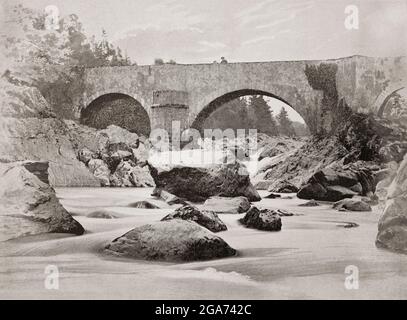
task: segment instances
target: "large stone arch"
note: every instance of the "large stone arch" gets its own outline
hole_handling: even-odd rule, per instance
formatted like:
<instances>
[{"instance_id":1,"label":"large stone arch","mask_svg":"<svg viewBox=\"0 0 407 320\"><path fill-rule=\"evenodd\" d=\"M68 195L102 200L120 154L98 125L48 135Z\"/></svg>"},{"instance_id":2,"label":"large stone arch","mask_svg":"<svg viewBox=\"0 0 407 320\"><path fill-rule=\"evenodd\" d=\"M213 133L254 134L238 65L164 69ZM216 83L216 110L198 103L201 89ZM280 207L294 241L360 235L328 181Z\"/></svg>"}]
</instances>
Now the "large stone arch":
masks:
<instances>
[{"instance_id":1,"label":"large stone arch","mask_svg":"<svg viewBox=\"0 0 407 320\"><path fill-rule=\"evenodd\" d=\"M87 99L87 103L83 109L81 110L79 118L81 123L93 127L100 129L106 128L109 125L113 124L145 136L149 136L151 129L151 123L150 116L143 104L133 96L119 91L111 91L93 95Z\"/></svg>"},{"instance_id":2,"label":"large stone arch","mask_svg":"<svg viewBox=\"0 0 407 320\"><path fill-rule=\"evenodd\" d=\"M307 125L307 111L306 107L307 103L306 98L298 89L292 86L276 85L271 86L269 85L258 85L256 86L249 86L241 88L230 88L217 90L203 99L198 104L202 107L198 107L199 112L191 113L189 121L191 127L200 130L204 120L213 112L225 103L240 97L250 95L262 95L277 99L291 107L303 118Z\"/></svg>"}]
</instances>

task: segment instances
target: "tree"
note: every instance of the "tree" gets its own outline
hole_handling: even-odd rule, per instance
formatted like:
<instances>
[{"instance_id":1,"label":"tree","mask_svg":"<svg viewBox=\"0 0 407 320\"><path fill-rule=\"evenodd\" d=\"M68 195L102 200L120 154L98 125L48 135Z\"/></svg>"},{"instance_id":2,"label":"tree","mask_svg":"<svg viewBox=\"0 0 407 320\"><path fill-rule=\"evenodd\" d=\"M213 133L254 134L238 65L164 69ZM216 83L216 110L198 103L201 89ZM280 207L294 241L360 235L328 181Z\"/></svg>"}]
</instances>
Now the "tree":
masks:
<instances>
[{"instance_id":1,"label":"tree","mask_svg":"<svg viewBox=\"0 0 407 320\"><path fill-rule=\"evenodd\" d=\"M279 126L279 132L284 135L289 136L295 136L296 134L291 120L289 119L288 114L285 108L283 107L277 117L277 119Z\"/></svg>"},{"instance_id":2,"label":"tree","mask_svg":"<svg viewBox=\"0 0 407 320\"><path fill-rule=\"evenodd\" d=\"M4 57L3 62L6 69L0 71L9 81L17 84L37 87L53 108L56 113L63 117L73 117L72 98L76 92L80 92L81 86L79 79L80 67L90 67L124 65L132 65L128 57L123 58L121 51L108 42L106 31L102 30L102 40L97 42L93 36L89 41L84 33L81 23L76 15L72 14L62 18L57 23L57 28L48 28L47 23L47 17L45 13L41 13L18 4L8 13L7 28L0 31L1 44L5 47L0 51Z\"/></svg>"},{"instance_id":3,"label":"tree","mask_svg":"<svg viewBox=\"0 0 407 320\"><path fill-rule=\"evenodd\" d=\"M238 129L249 129L248 123L247 106L245 98L238 98L227 102L222 105L216 110L209 115L205 120L202 127L205 129L222 129L220 130L232 129L235 131Z\"/></svg>"},{"instance_id":4,"label":"tree","mask_svg":"<svg viewBox=\"0 0 407 320\"><path fill-rule=\"evenodd\" d=\"M164 65L164 60L161 58L155 58L154 61L154 65Z\"/></svg>"},{"instance_id":5,"label":"tree","mask_svg":"<svg viewBox=\"0 0 407 320\"><path fill-rule=\"evenodd\" d=\"M268 135L273 136L278 135L278 128L272 112L270 109L270 107L264 99L264 96L259 95L249 97L249 109L250 127Z\"/></svg>"}]
</instances>

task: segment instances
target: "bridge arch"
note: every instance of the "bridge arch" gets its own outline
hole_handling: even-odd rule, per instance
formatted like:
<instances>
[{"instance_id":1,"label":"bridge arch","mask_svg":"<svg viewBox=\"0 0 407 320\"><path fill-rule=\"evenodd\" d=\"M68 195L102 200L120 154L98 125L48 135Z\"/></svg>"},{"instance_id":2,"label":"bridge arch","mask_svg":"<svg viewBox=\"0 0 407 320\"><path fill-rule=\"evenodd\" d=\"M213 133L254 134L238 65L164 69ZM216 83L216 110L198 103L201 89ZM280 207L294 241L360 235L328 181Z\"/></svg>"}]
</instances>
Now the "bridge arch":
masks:
<instances>
[{"instance_id":1,"label":"bridge arch","mask_svg":"<svg viewBox=\"0 0 407 320\"><path fill-rule=\"evenodd\" d=\"M375 107L374 107L377 112L377 117L378 115L381 119L382 118L386 110L386 108L391 98L395 96L398 92L406 88L404 87L406 86L402 86L399 84L397 85L393 85L389 88L384 91L376 98Z\"/></svg>"},{"instance_id":2,"label":"bridge arch","mask_svg":"<svg viewBox=\"0 0 407 320\"><path fill-rule=\"evenodd\" d=\"M210 95L202 102L200 110L197 114L193 114L190 120L190 127L200 131L205 121L210 115L224 104L240 97L252 95L261 95L276 99L286 104L298 113L304 120L307 125L307 116L305 107L306 103L304 98L301 94L295 87L285 86L284 90L284 95L278 95L277 92L281 93L283 86L279 86L271 90L268 88L262 88L260 85L259 89L248 88L233 90L221 93L217 92Z\"/></svg>"},{"instance_id":3,"label":"bridge arch","mask_svg":"<svg viewBox=\"0 0 407 320\"><path fill-rule=\"evenodd\" d=\"M131 95L120 92L114 91L100 94L96 94L90 97L87 104L80 112L80 123L99 129L103 129L110 125L116 125L135 133L146 136L149 136L151 129L151 122L149 114L142 104L135 98Z\"/></svg>"}]
</instances>

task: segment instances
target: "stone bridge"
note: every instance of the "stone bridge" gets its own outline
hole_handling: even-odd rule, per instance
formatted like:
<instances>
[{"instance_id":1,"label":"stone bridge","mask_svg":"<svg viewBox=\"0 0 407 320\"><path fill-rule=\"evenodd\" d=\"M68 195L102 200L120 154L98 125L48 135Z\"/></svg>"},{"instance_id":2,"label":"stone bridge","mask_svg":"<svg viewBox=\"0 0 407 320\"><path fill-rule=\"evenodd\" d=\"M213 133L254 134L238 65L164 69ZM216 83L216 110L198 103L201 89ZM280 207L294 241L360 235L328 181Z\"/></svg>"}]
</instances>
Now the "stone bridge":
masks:
<instances>
[{"instance_id":1,"label":"stone bridge","mask_svg":"<svg viewBox=\"0 0 407 320\"><path fill-rule=\"evenodd\" d=\"M305 72L306 66L318 66L322 64L335 65L335 74L331 75L318 74L323 82L325 77L331 77L339 99L343 98L356 111L368 113L382 114L385 103L391 95L407 85L407 57L387 58L375 58L359 56L338 59L314 61L295 61L213 64L173 64L145 66L105 67L86 69L83 74L83 95L77 98L75 116L80 119L89 107L93 106L92 112L97 112L97 101L110 96L113 101L118 94L136 100L144 109L150 120L151 128L159 128L170 129L172 121L179 120L183 129L191 127L199 129L204 119L219 106L228 101L241 96L258 94L276 98L288 104L302 116L312 131L316 132L321 124L310 124L324 103L324 92L319 88L311 85Z\"/></svg>"}]
</instances>

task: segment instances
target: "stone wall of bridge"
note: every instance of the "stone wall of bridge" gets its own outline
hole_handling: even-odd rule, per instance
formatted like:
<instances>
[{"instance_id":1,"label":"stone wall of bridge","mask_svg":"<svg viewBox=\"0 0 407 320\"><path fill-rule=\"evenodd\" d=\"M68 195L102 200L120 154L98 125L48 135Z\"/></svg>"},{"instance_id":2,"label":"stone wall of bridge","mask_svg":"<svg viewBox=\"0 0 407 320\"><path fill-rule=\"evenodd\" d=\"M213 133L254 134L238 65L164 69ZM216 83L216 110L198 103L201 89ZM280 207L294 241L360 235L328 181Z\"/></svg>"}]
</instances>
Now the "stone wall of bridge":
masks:
<instances>
[{"instance_id":1,"label":"stone wall of bridge","mask_svg":"<svg viewBox=\"0 0 407 320\"><path fill-rule=\"evenodd\" d=\"M357 56L347 58L319 61L295 61L247 63L172 65L93 68L85 70L83 82L83 96L77 98L76 115L79 119L82 111L95 99L105 94L114 93L126 94L138 101L145 109L150 116L152 128L167 126L173 120L179 120L185 128L192 126L200 116L205 114L217 99L223 101L249 94L262 94L279 99L287 103L302 116L307 124L312 124L311 118L315 118L322 105L323 91L312 89L304 72L307 65L318 65L325 63L337 65L336 84L339 98L343 98L355 111L377 113L388 91L405 86L407 77L406 57L392 58L373 58ZM324 124L318 124L311 130L316 131Z\"/></svg>"}]
</instances>

